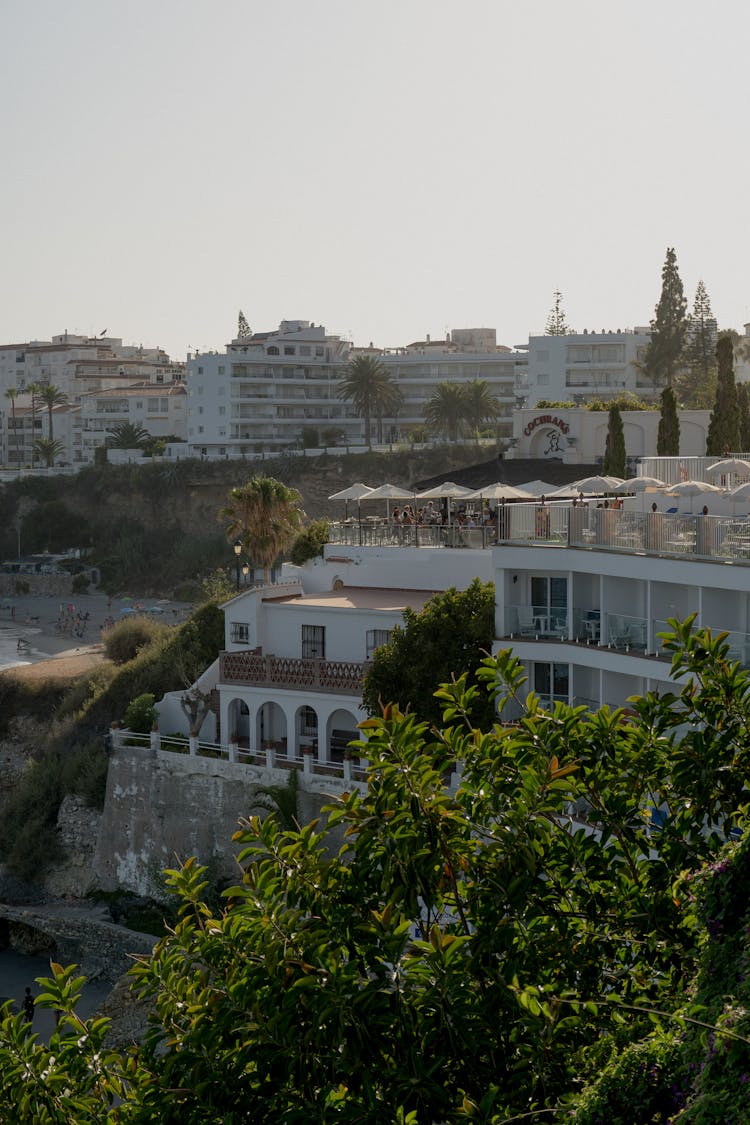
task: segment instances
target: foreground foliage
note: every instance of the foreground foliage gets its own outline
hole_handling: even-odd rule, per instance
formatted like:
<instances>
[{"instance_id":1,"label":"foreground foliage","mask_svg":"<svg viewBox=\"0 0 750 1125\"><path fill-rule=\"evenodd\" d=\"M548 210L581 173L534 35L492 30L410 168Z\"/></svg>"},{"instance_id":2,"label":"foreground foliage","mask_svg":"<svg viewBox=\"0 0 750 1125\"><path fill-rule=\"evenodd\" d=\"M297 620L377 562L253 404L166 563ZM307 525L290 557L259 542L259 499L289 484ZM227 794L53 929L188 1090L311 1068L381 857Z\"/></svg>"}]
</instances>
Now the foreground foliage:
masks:
<instances>
[{"instance_id":1,"label":"foreground foliage","mask_svg":"<svg viewBox=\"0 0 750 1125\"><path fill-rule=\"evenodd\" d=\"M750 847L724 841L741 822L750 745L748 676L728 661L725 640L675 624L673 673L683 679L674 694L633 700L631 711L542 710L510 652L484 663L480 676L525 707L519 724L481 732L468 719L478 689L462 681L440 689L444 724L438 730L391 706L362 725L370 768L367 794L352 793L330 810L327 824L282 831L274 817L246 821L239 832L241 877L221 912L205 904L206 872L193 859L167 877L181 904L176 928L133 971L135 989L154 1004L155 1017L145 1042L130 1054L106 1050L103 1024L77 1021L74 972L55 967L41 1002L65 1013L49 1049L33 1042L18 1021L4 1021L0 1043L0 1110L25 1121L229 1123L495 1123L529 1119L617 1123L743 1121L749 1023L744 1006Z\"/></svg>"}]
</instances>

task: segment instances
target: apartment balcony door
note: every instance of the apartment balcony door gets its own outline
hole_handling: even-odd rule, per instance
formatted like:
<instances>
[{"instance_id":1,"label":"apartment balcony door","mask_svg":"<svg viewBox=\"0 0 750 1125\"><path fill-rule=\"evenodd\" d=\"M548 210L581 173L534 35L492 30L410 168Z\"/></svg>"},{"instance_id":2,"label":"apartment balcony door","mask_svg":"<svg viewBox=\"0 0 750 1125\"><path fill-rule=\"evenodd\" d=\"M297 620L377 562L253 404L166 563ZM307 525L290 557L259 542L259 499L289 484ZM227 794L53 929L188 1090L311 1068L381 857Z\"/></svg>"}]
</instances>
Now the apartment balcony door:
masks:
<instances>
[{"instance_id":1,"label":"apartment balcony door","mask_svg":"<svg viewBox=\"0 0 750 1125\"><path fill-rule=\"evenodd\" d=\"M541 699L543 706L551 708L555 702L569 703L569 667L568 663L546 662L535 662L533 666L533 677L534 691Z\"/></svg>"},{"instance_id":2,"label":"apartment balcony door","mask_svg":"<svg viewBox=\"0 0 750 1125\"><path fill-rule=\"evenodd\" d=\"M534 614L547 620L550 624L550 631L558 633L562 630L567 628L567 619L568 583L566 577L544 576L531 576L531 598Z\"/></svg>"}]
</instances>

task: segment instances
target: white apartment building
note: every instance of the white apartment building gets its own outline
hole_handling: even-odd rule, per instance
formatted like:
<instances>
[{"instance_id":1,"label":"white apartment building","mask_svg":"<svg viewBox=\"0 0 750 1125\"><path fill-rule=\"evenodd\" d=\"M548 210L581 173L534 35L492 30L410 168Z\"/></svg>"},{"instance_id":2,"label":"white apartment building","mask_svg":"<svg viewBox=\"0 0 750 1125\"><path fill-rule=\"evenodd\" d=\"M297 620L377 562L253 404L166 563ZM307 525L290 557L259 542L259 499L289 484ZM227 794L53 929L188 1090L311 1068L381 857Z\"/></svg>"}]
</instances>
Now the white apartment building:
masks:
<instances>
[{"instance_id":1,"label":"white apartment building","mask_svg":"<svg viewBox=\"0 0 750 1125\"><path fill-rule=\"evenodd\" d=\"M143 428L155 438L174 437L184 441L187 436L187 391L184 383L172 383L162 386L144 382L117 388L109 387L80 395L80 460L91 461L98 446L105 445L112 427L127 423Z\"/></svg>"},{"instance_id":2,"label":"white apartment building","mask_svg":"<svg viewBox=\"0 0 750 1125\"><path fill-rule=\"evenodd\" d=\"M518 405L532 408L541 400L582 402L595 398L609 399L629 391L641 397L654 397L660 393L660 387L655 393L651 382L639 366L645 358L645 351L650 339L650 328L575 333L557 336L530 336L527 347L528 361L526 385L519 390Z\"/></svg>"},{"instance_id":3,"label":"white apartment building","mask_svg":"<svg viewBox=\"0 0 750 1125\"><path fill-rule=\"evenodd\" d=\"M53 385L68 397L68 406L55 408L61 414L61 426L54 426L54 437L64 443L66 449L59 460L73 464L92 459L96 441L83 441L79 427L80 413L78 407L84 395L108 389L127 397L129 387L153 386L161 388L161 398L173 385L184 380L184 364L172 362L162 349L125 346L119 338L78 336L66 332L46 341L34 341L22 344L0 345L0 422L2 430L3 463L11 467L17 464L31 465L33 439L47 436L46 410L40 409L32 421L28 389L32 383ZM160 428L157 418L146 413L141 425L157 436L168 434L187 436L185 419L173 428ZM9 400L5 399L5 391L10 388L17 389L15 427ZM152 431L150 424L152 420L157 423Z\"/></svg>"},{"instance_id":4,"label":"white apartment building","mask_svg":"<svg viewBox=\"0 0 750 1125\"><path fill-rule=\"evenodd\" d=\"M351 357L360 354L375 355L392 374L405 399L398 418L384 418L384 441L397 440L424 422L424 405L440 383L485 379L501 404L500 432L510 436L512 412L519 383L526 364L525 356L497 346L495 329L455 330L446 341L424 340L397 349L355 348L339 337L326 334L325 327L298 320L282 322L277 331L235 338L224 353L202 353L188 359L188 443L194 456L233 457L309 445L366 445L363 421L351 404L338 398L339 382Z\"/></svg>"}]
</instances>

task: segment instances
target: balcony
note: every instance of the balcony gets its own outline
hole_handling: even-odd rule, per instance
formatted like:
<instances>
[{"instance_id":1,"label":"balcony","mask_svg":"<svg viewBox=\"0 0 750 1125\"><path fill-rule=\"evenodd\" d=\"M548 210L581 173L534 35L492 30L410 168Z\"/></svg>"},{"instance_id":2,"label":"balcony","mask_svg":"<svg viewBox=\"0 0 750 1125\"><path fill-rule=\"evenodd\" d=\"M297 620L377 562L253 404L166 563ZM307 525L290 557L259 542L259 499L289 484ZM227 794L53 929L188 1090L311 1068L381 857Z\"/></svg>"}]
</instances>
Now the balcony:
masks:
<instances>
[{"instance_id":1,"label":"balcony","mask_svg":"<svg viewBox=\"0 0 750 1125\"><path fill-rule=\"evenodd\" d=\"M309 658L278 657L272 654L264 655L258 649L240 652L223 652L220 656L220 683L256 687L269 687L361 696L363 679L369 666L366 662L343 662Z\"/></svg>"}]
</instances>

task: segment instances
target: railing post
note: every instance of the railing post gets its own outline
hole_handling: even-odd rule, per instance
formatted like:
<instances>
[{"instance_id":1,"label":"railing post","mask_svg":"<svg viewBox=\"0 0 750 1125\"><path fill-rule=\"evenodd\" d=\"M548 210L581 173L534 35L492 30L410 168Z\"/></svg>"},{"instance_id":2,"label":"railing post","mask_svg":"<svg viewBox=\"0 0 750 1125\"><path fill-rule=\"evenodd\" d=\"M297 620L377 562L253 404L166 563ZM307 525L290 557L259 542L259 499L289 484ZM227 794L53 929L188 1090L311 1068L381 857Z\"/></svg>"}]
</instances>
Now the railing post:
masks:
<instances>
[{"instance_id":1,"label":"railing post","mask_svg":"<svg viewBox=\"0 0 750 1125\"><path fill-rule=\"evenodd\" d=\"M196 756L198 752L199 740L197 735L189 734L188 738L189 754L195 756Z\"/></svg>"},{"instance_id":2,"label":"railing post","mask_svg":"<svg viewBox=\"0 0 750 1125\"><path fill-rule=\"evenodd\" d=\"M312 748L306 748L303 749L303 774L306 776L312 776L313 772L313 755Z\"/></svg>"},{"instance_id":3,"label":"railing post","mask_svg":"<svg viewBox=\"0 0 750 1125\"><path fill-rule=\"evenodd\" d=\"M271 770L274 766L275 751L272 743L267 743L265 750L266 767Z\"/></svg>"},{"instance_id":4,"label":"railing post","mask_svg":"<svg viewBox=\"0 0 750 1125\"><path fill-rule=\"evenodd\" d=\"M352 771L351 760L347 754L345 753L343 761L343 777L345 782L351 782L352 778Z\"/></svg>"},{"instance_id":5,"label":"railing post","mask_svg":"<svg viewBox=\"0 0 750 1125\"><path fill-rule=\"evenodd\" d=\"M160 749L161 744L159 728L155 723L152 727L150 735L150 745L151 753L155 756Z\"/></svg>"}]
</instances>

